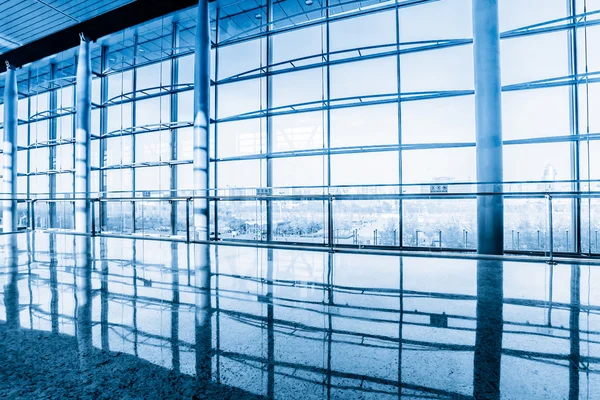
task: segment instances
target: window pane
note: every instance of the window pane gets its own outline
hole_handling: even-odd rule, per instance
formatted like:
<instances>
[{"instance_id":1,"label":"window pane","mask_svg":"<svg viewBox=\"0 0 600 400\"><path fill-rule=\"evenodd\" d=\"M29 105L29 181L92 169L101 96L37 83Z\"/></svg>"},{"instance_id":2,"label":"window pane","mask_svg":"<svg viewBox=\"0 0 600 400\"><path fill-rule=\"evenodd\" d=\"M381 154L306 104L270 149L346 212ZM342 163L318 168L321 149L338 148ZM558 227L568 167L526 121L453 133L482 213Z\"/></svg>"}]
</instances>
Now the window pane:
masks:
<instances>
[{"instance_id":1,"label":"window pane","mask_svg":"<svg viewBox=\"0 0 600 400\"><path fill-rule=\"evenodd\" d=\"M334 65L330 67L331 81L331 99L368 95L397 93L397 80L396 57L387 57L385 58L354 62L346 64Z\"/></svg>"},{"instance_id":2,"label":"window pane","mask_svg":"<svg viewBox=\"0 0 600 400\"><path fill-rule=\"evenodd\" d=\"M429 2L415 6L403 7L399 9L399 14L400 38L401 42L442 39L449 39L468 38L472 37L472 7L471 0L440 0L442 1Z\"/></svg>"},{"instance_id":3,"label":"window pane","mask_svg":"<svg viewBox=\"0 0 600 400\"><path fill-rule=\"evenodd\" d=\"M459 96L454 97L426 100L402 102L402 143L442 143L475 142L475 113L474 96Z\"/></svg>"},{"instance_id":4,"label":"window pane","mask_svg":"<svg viewBox=\"0 0 600 400\"><path fill-rule=\"evenodd\" d=\"M556 87L543 89L502 92L502 128L504 140L528 138L538 138L551 136L568 135L570 131L569 109L570 105L569 98L570 87Z\"/></svg>"},{"instance_id":5,"label":"window pane","mask_svg":"<svg viewBox=\"0 0 600 400\"><path fill-rule=\"evenodd\" d=\"M152 132L136 135L136 162L151 162L166 161L170 160L170 131L159 131L157 132Z\"/></svg>"},{"instance_id":6,"label":"window pane","mask_svg":"<svg viewBox=\"0 0 600 400\"><path fill-rule=\"evenodd\" d=\"M418 150L407 150L402 152L403 172L403 184L420 183L443 182L465 182L476 181L476 173L475 148L470 147L466 148L454 148Z\"/></svg>"},{"instance_id":7,"label":"window pane","mask_svg":"<svg viewBox=\"0 0 600 400\"><path fill-rule=\"evenodd\" d=\"M316 149L322 148L327 139L324 136L326 115L324 111L316 111L318 112L298 113L276 116L272 117L273 141L273 151L278 152L294 150Z\"/></svg>"},{"instance_id":8,"label":"window pane","mask_svg":"<svg viewBox=\"0 0 600 400\"><path fill-rule=\"evenodd\" d=\"M219 91L218 118L224 118L249 112L261 110L266 107L265 86L265 79L252 79L254 80L243 81L230 84L223 84L219 86Z\"/></svg>"},{"instance_id":9,"label":"window pane","mask_svg":"<svg viewBox=\"0 0 600 400\"><path fill-rule=\"evenodd\" d=\"M357 153L353 154L331 155L331 185L362 185L385 184L398 184L398 152L394 151L389 152Z\"/></svg>"},{"instance_id":10,"label":"window pane","mask_svg":"<svg viewBox=\"0 0 600 400\"><path fill-rule=\"evenodd\" d=\"M403 54L400 59L401 89L402 93L411 92L433 91L442 90L472 90L474 86L473 57L473 48L471 44L461 46L421 52Z\"/></svg>"},{"instance_id":11,"label":"window pane","mask_svg":"<svg viewBox=\"0 0 600 400\"><path fill-rule=\"evenodd\" d=\"M136 120L135 125L139 126L162 123L170 121L170 100L169 96L163 96L144 100L140 100L135 103L136 111Z\"/></svg>"},{"instance_id":12,"label":"window pane","mask_svg":"<svg viewBox=\"0 0 600 400\"><path fill-rule=\"evenodd\" d=\"M501 42L501 74L502 84L506 85L544 79L564 76L568 75L567 31L539 35L534 35L503 40Z\"/></svg>"},{"instance_id":13,"label":"window pane","mask_svg":"<svg viewBox=\"0 0 600 400\"><path fill-rule=\"evenodd\" d=\"M313 156L309 157L277 158L272 160L273 172L273 187L302 186L322 186L326 183L325 168L324 164L325 158L321 156Z\"/></svg>"},{"instance_id":14,"label":"window pane","mask_svg":"<svg viewBox=\"0 0 600 400\"><path fill-rule=\"evenodd\" d=\"M273 50L273 63L277 63L298 58L320 54L323 52L325 37L325 27L321 25L316 26L304 29L299 29L284 33L272 36ZM296 66L303 65L302 63L294 63ZM292 65L286 65L282 67L289 67Z\"/></svg>"},{"instance_id":15,"label":"window pane","mask_svg":"<svg viewBox=\"0 0 600 400\"><path fill-rule=\"evenodd\" d=\"M514 145L505 145L503 149L504 164L504 181L541 181L566 180L570 179L570 143L544 143L542 144Z\"/></svg>"},{"instance_id":16,"label":"window pane","mask_svg":"<svg viewBox=\"0 0 600 400\"><path fill-rule=\"evenodd\" d=\"M358 17L346 19L330 23L330 51L334 51L353 48L358 48L384 44L396 43L396 18L394 10L376 13Z\"/></svg>"},{"instance_id":17,"label":"window pane","mask_svg":"<svg viewBox=\"0 0 600 400\"><path fill-rule=\"evenodd\" d=\"M221 158L264 153L266 149L266 139L265 135L266 123L263 119L252 119L222 123L218 124L218 133L219 137L218 150L218 157Z\"/></svg>"},{"instance_id":18,"label":"window pane","mask_svg":"<svg viewBox=\"0 0 600 400\"><path fill-rule=\"evenodd\" d=\"M311 102L322 100L326 76L325 77L323 68L314 68L307 70L289 73L274 75L272 79L273 85L273 107Z\"/></svg>"},{"instance_id":19,"label":"window pane","mask_svg":"<svg viewBox=\"0 0 600 400\"><path fill-rule=\"evenodd\" d=\"M398 144L398 105L395 103L382 105L357 107L353 108L344 108L331 110L331 147L341 147Z\"/></svg>"}]
</instances>

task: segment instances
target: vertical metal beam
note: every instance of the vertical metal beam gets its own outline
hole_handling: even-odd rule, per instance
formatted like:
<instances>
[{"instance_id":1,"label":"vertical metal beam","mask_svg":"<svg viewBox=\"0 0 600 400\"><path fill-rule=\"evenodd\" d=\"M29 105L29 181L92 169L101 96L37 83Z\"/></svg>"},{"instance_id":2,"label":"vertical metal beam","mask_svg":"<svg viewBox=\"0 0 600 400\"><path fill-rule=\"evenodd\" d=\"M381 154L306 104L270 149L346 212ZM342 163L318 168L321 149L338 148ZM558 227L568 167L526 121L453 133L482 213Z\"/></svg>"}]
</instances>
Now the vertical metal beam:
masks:
<instances>
[{"instance_id":1,"label":"vertical metal beam","mask_svg":"<svg viewBox=\"0 0 600 400\"><path fill-rule=\"evenodd\" d=\"M179 47L179 26L177 22L172 23L171 49L171 56L170 60L171 64L171 88L178 83L178 58L174 57L175 53L175 49ZM178 131L174 129L170 129L170 138L171 144L170 148L171 154L171 160L177 160L178 154ZM172 201L170 213L171 219L171 235L177 235L178 208L178 202ZM177 196L177 185L178 187L177 174L178 166L172 164L170 167L170 187L171 189L170 196ZM178 119L178 94L172 93L170 96L170 100L171 104L170 109L171 113L170 118L170 122L176 122Z\"/></svg>"},{"instance_id":2,"label":"vertical metal beam","mask_svg":"<svg viewBox=\"0 0 600 400\"><path fill-rule=\"evenodd\" d=\"M18 122L18 105L17 72L6 62L7 68L4 95L4 137L2 149L3 149L3 193L6 198L3 202L3 232L12 232L16 231L17 225L17 203L16 199L17 191L17 144ZM10 237L13 235L8 235L7 245L11 244Z\"/></svg>"},{"instance_id":3,"label":"vertical metal beam","mask_svg":"<svg viewBox=\"0 0 600 400\"><path fill-rule=\"evenodd\" d=\"M200 244L196 244L194 250L196 295L195 300L196 377L200 383L207 383L212 377L211 303L210 282L210 249L206 243L209 239L209 203L207 198L209 183L209 154L210 78L210 27L208 2L204 0L198 0L195 40L194 98L193 161L194 194L201 197L194 199L194 239L205 242Z\"/></svg>"},{"instance_id":4,"label":"vertical metal beam","mask_svg":"<svg viewBox=\"0 0 600 400\"><path fill-rule=\"evenodd\" d=\"M48 171L56 171L57 160L56 159L57 150L55 145L51 145L48 149L49 150ZM48 205L49 213L49 227L53 228L57 228L56 213L56 203L51 201ZM49 127L48 138L51 143L57 139L57 117L49 119ZM49 173L48 177L49 191L49 198L56 198L56 173ZM59 92L55 89L49 91L49 109L54 110L58 109L57 92ZM51 82L56 78L56 70L57 66L55 63L51 63L50 68L50 78ZM55 83L51 83L51 89Z\"/></svg>"},{"instance_id":5,"label":"vertical metal beam","mask_svg":"<svg viewBox=\"0 0 600 400\"><path fill-rule=\"evenodd\" d=\"M266 120L266 185L268 189L267 193L269 194L266 201L266 229L267 241L273 241L273 202L271 198L273 183L273 160L270 156L273 151L274 132L273 131L273 118L268 112ZM273 0L266 0L266 14L267 18L266 31L266 61L267 65L266 90L266 102L267 110L271 110L273 106L273 80L270 73L273 62L273 41L271 33L271 24L273 21Z\"/></svg>"},{"instance_id":6,"label":"vertical metal beam","mask_svg":"<svg viewBox=\"0 0 600 400\"><path fill-rule=\"evenodd\" d=\"M219 34L220 12L220 8L216 8L215 33L215 75L214 98L214 103L215 109L213 112L214 120L216 121L218 116L219 92L219 85L216 84L219 78ZM219 204L218 200L214 200L213 205L213 211L214 231L215 233L214 240L219 240L219 227L218 210ZM219 131L219 125L215 121L214 126L214 134L213 153L216 159L218 153ZM218 176L219 162L215 161L213 164L213 183L211 186L216 189L218 188ZM214 193L217 194L219 190L215 190Z\"/></svg>"},{"instance_id":7,"label":"vertical metal beam","mask_svg":"<svg viewBox=\"0 0 600 400\"><path fill-rule=\"evenodd\" d=\"M399 195L402 195L403 191L402 182L403 184L403 171L402 162L403 158L402 145L403 140L402 137L402 113L401 90L401 73L400 36L400 23L399 18L400 8L398 5L399 0L396 0L396 14L395 18L396 28L397 72L397 80L398 102L397 112L398 146L398 179ZM398 227L399 247L403 248L403 199L400 197L398 205L399 222ZM394 241L393 245L396 245Z\"/></svg>"},{"instance_id":8,"label":"vertical metal beam","mask_svg":"<svg viewBox=\"0 0 600 400\"><path fill-rule=\"evenodd\" d=\"M331 101L330 103L331 96L330 79L331 75L330 66L330 0L326 0L325 19L326 21L324 25L326 30L325 34L326 60L326 76L325 89L326 95L325 101L327 106L325 115L327 120L325 125L326 131L326 140L327 152L326 157L327 179L324 183L329 193L332 184L331 177ZM327 203L327 218L328 246L332 249L335 243L335 239L334 237L335 231L333 226L334 222L334 208L333 199L330 199Z\"/></svg>"},{"instance_id":9,"label":"vertical metal beam","mask_svg":"<svg viewBox=\"0 0 600 400\"><path fill-rule=\"evenodd\" d=\"M504 245L503 241L504 221L502 186L503 176L501 90L499 26L498 17L498 0L473 0L474 73L475 83L476 141L477 178L478 182L485 182L478 185L480 194L477 199L477 220L478 228L477 249L479 254L502 254Z\"/></svg>"},{"instance_id":10,"label":"vertical metal beam","mask_svg":"<svg viewBox=\"0 0 600 400\"><path fill-rule=\"evenodd\" d=\"M137 126L137 111L136 107L137 87L137 80L138 68L137 70L139 49L138 43L139 39L137 34L133 34L133 38L134 44L133 43L134 55L134 68L132 72L132 79L133 101L131 104L131 120L129 121L131 126ZM137 207L138 203L132 200L131 205L132 209L131 216L132 232L136 232L137 228L136 219L136 208L142 213L142 231L144 226L143 217L143 210L144 206L142 202L139 207ZM137 197L136 188L136 168L131 168L131 179L130 183L133 197ZM131 160L132 164L136 164L136 135L131 135L131 149L132 147ZM124 72L121 70L122 78L122 82L124 79Z\"/></svg>"},{"instance_id":11,"label":"vertical metal beam","mask_svg":"<svg viewBox=\"0 0 600 400\"><path fill-rule=\"evenodd\" d=\"M100 135L101 137L99 147L100 151L99 160L99 164L100 170L98 171L99 177L99 187L100 197L106 197L107 183L107 172L104 168L107 161L107 143L104 137L108 129L108 110L106 106L103 106L100 110ZM102 75L100 84L101 96L101 104L105 104L108 99L108 78L106 75L106 71L108 67L108 46L101 46L101 73ZM99 202L99 209L100 231L107 229L107 202Z\"/></svg>"},{"instance_id":12,"label":"vertical metal beam","mask_svg":"<svg viewBox=\"0 0 600 400\"><path fill-rule=\"evenodd\" d=\"M568 70L570 76L576 75L578 71L577 36L577 20L576 16L577 0L567 0L567 11L573 25L568 31L568 49L569 59ZM581 254L581 198L578 197L571 200L572 215L572 228L575 253ZM578 83L571 84L569 95L570 108L569 110L571 135L579 135L579 106L578 102L579 96L579 92ZM571 155L570 159L571 165L571 170L572 190L578 192L581 190L580 179L580 141L571 141L570 145Z\"/></svg>"}]
</instances>

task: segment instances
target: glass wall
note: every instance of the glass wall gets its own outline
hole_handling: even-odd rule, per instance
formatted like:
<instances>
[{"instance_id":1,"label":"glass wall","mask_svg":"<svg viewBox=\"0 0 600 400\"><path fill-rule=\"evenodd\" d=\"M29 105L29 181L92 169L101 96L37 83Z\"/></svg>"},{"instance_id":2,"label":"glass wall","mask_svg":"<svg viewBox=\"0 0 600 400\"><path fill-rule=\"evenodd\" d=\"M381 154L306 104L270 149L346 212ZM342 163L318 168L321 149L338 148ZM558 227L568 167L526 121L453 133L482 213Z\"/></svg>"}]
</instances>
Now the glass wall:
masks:
<instances>
[{"instance_id":1,"label":"glass wall","mask_svg":"<svg viewBox=\"0 0 600 400\"><path fill-rule=\"evenodd\" d=\"M305 4L260 0L232 5L211 3L211 184L218 198L211 204L211 231L214 239L464 249L476 249L476 205L475 116L471 0L338 2L330 6L320 0ZM594 163L600 127L593 111L600 100L600 73L598 13L584 1L500 1L504 176L505 188L505 249L513 251L547 251L551 232L555 251L598 252L600 200L595 198L600 172ZM192 155L194 12L187 11L120 32L93 45L93 189L102 200L97 206L99 228L116 233L185 234L187 206L185 198L193 193ZM31 198L48 196L65 199L73 195L73 134L75 49L51 60L37 62L20 71L19 191ZM72 202L36 205L37 227L72 228ZM557 194L581 191L582 199ZM555 192L551 207L546 194ZM26 224L26 204L21 212Z\"/></svg>"}]
</instances>

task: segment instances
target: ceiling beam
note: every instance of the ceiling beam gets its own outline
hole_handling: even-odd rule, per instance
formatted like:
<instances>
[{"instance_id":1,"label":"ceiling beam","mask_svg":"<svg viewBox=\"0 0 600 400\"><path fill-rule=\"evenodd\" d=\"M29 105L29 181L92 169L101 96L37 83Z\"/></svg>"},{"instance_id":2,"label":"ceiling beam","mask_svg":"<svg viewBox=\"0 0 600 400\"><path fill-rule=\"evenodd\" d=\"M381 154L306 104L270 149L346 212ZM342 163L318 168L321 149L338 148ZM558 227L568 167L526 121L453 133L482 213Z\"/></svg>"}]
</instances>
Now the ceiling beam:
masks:
<instances>
[{"instance_id":1,"label":"ceiling beam","mask_svg":"<svg viewBox=\"0 0 600 400\"><path fill-rule=\"evenodd\" d=\"M198 0L137 0L130 3L42 38L9 51L0 55L0 61L8 61L13 67L20 67L27 64L75 47L79 45L79 34L83 33L88 39L96 40L105 36L151 20L198 4ZM5 62L0 62L0 74L6 71Z\"/></svg>"}]
</instances>

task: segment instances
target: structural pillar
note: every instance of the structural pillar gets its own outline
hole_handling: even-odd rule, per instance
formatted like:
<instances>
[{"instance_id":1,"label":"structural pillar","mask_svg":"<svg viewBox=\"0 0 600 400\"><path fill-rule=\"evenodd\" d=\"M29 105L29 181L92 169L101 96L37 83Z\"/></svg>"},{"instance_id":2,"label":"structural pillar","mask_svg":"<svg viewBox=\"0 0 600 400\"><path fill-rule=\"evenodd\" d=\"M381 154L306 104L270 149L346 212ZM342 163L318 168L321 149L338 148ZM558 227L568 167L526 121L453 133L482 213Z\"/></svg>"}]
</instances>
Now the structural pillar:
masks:
<instances>
[{"instance_id":1,"label":"structural pillar","mask_svg":"<svg viewBox=\"0 0 600 400\"><path fill-rule=\"evenodd\" d=\"M6 62L7 66L4 99L4 129L3 152L3 192L6 197L3 203L3 232L14 232L17 228L17 203L16 199L17 191L17 143L18 121L18 105L17 74L15 69ZM7 245L12 242L7 239Z\"/></svg>"},{"instance_id":2,"label":"structural pillar","mask_svg":"<svg viewBox=\"0 0 600 400\"><path fill-rule=\"evenodd\" d=\"M500 58L500 46L498 12L498 0L473 0L474 73L475 81L476 148L477 176L479 194L477 198L477 230L478 234L477 247L478 253L497 255L503 254L503 242L504 220L502 187L503 175L501 89Z\"/></svg>"},{"instance_id":3,"label":"structural pillar","mask_svg":"<svg viewBox=\"0 0 600 400\"><path fill-rule=\"evenodd\" d=\"M91 64L90 43L82 34L80 43L77 70L76 97L76 117L75 168L75 185L76 197L84 199L76 202L76 215L75 228L77 233L86 234L91 234L91 224L90 203L89 199L90 193L90 184L91 170L90 166L91 124Z\"/></svg>"},{"instance_id":4,"label":"structural pillar","mask_svg":"<svg viewBox=\"0 0 600 400\"><path fill-rule=\"evenodd\" d=\"M90 43L82 34L79 49L76 80L76 113L75 158L75 230L77 234L75 238L77 286L77 336L80 361L80 368L86 371L89 367L88 363L92 345L92 284L91 241L90 182L91 104L91 62Z\"/></svg>"},{"instance_id":5,"label":"structural pillar","mask_svg":"<svg viewBox=\"0 0 600 400\"><path fill-rule=\"evenodd\" d=\"M196 292L195 304L196 308L195 318L196 334L196 375L198 380L203 383L209 382L212 375L212 348L211 331L210 254L208 243L210 233L209 224L209 203L208 199L209 177L210 81L210 27L208 1L200 0L197 9L197 20L195 38L194 102L193 157L193 169L194 195L199 197L194 197L194 224L195 240L203 242L194 245L195 280Z\"/></svg>"}]
</instances>

